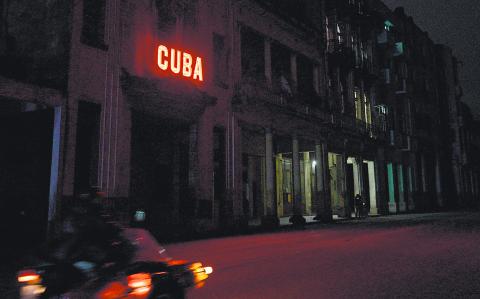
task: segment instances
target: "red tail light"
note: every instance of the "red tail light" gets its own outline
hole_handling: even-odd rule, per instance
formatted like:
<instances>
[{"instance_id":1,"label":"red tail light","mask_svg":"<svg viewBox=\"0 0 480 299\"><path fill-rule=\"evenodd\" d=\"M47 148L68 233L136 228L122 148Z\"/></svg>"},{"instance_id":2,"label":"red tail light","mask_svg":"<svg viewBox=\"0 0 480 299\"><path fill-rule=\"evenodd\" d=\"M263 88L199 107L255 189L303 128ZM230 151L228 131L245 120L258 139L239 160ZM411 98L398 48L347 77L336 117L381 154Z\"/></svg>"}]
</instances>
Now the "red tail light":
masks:
<instances>
[{"instance_id":1,"label":"red tail light","mask_svg":"<svg viewBox=\"0 0 480 299\"><path fill-rule=\"evenodd\" d=\"M32 270L28 269L30 270L23 270L18 273L17 280L20 283L24 283L31 284L40 282L41 277L40 276L36 271Z\"/></svg>"},{"instance_id":2,"label":"red tail light","mask_svg":"<svg viewBox=\"0 0 480 299\"><path fill-rule=\"evenodd\" d=\"M131 294L140 295L146 294L146 293L150 292L152 283L151 276L149 273L138 273L130 275L127 278L128 283L128 287L132 289Z\"/></svg>"}]
</instances>

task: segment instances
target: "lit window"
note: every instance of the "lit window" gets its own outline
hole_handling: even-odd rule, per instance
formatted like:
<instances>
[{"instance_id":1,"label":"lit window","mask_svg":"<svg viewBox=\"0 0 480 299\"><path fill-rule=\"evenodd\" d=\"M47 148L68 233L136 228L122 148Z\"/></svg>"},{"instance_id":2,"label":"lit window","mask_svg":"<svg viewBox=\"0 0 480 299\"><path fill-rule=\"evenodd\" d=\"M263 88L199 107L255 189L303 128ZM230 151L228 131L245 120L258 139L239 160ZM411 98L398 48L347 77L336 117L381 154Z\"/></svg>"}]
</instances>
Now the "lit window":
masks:
<instances>
[{"instance_id":1,"label":"lit window","mask_svg":"<svg viewBox=\"0 0 480 299\"><path fill-rule=\"evenodd\" d=\"M390 31L392 27L394 27L393 23L392 23L388 20L387 19L384 23L384 28L386 31Z\"/></svg>"}]
</instances>

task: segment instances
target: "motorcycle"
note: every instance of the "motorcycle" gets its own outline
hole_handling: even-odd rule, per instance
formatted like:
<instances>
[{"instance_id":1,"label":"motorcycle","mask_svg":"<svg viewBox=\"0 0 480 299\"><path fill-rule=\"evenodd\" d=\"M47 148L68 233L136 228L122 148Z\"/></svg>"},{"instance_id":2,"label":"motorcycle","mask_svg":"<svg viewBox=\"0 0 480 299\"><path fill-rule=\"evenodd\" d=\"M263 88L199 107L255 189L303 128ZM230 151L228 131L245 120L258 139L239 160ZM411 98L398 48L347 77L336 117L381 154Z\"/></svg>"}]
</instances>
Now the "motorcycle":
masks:
<instances>
[{"instance_id":1,"label":"motorcycle","mask_svg":"<svg viewBox=\"0 0 480 299\"><path fill-rule=\"evenodd\" d=\"M127 262L122 262L120 268L114 263L107 263L100 265L88 260L78 260L66 262L42 262L33 267L25 268L18 272L17 279L19 287L19 295L20 299L41 298L95 298L102 299L129 298L144 299L142 298L180 299L185 298L187 289L193 287L202 287L209 276L213 271L212 267L206 267L198 262L190 262L183 260L174 260L167 255L166 251L153 237L147 230L139 228L126 228L121 231L122 239L127 241L133 250L131 255Z\"/></svg>"}]
</instances>

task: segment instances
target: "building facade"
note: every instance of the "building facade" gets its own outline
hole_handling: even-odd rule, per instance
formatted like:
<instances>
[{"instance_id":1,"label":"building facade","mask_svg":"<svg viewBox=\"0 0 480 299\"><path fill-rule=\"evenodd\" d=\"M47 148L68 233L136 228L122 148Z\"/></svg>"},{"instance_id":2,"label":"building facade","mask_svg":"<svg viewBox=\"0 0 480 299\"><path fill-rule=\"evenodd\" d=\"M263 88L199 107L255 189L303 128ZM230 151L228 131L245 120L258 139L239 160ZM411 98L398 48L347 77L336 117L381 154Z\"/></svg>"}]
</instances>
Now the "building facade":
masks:
<instances>
[{"instance_id":1,"label":"building facade","mask_svg":"<svg viewBox=\"0 0 480 299\"><path fill-rule=\"evenodd\" d=\"M453 151L447 151L440 124L442 101L438 72L439 65L451 72L452 65L440 64L450 59L439 54L430 38L400 9L393 11L377 0L314 1L282 1L84 0L70 3L33 1L35 5L1 1L1 13L5 18L0 37L1 70L0 79L1 135L13 145L3 148L0 157L6 166L2 174L2 197L19 199L1 203L13 213L8 228L23 218L40 225L29 234L45 234L48 224L60 219L65 208L80 195L96 185L117 211L126 214L135 209L145 209L149 227L160 236L260 224L276 227L281 217L300 224L309 216L327 222L337 217L352 218L355 195L363 196L370 215L432 210L446 207L446 169L456 166ZM456 185L469 180L472 197L478 196L478 171L459 176ZM29 16L28 22L18 22L18 15ZM35 27L49 13L49 21ZM456 115L451 114L449 124L457 120ZM454 78L447 72L443 80Z\"/></svg>"}]
</instances>

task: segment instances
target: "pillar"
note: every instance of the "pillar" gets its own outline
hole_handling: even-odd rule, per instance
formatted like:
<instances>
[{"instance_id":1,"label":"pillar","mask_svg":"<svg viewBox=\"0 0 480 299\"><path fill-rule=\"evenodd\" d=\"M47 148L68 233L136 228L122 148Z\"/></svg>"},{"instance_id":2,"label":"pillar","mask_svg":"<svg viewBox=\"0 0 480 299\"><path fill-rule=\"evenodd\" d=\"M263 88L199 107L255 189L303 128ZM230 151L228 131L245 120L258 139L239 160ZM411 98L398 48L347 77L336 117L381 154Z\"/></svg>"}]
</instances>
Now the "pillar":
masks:
<instances>
[{"instance_id":1,"label":"pillar","mask_svg":"<svg viewBox=\"0 0 480 299\"><path fill-rule=\"evenodd\" d=\"M347 181L347 175L346 177L347 171L347 153L344 151L341 156L342 158L342 185L341 183L342 189L342 193L344 204L344 215L342 216L349 218L351 217L352 209L350 205L350 197L347 191L348 190Z\"/></svg>"},{"instance_id":2,"label":"pillar","mask_svg":"<svg viewBox=\"0 0 480 299\"><path fill-rule=\"evenodd\" d=\"M436 191L436 201L439 208L442 208L444 205L442 192L441 179L440 159L440 157L438 153L437 153L435 158L435 171Z\"/></svg>"},{"instance_id":3,"label":"pillar","mask_svg":"<svg viewBox=\"0 0 480 299\"><path fill-rule=\"evenodd\" d=\"M266 129L265 136L265 179L266 177L265 186L265 210L264 215L262 219L262 224L265 226L278 226L279 222L275 212L276 206L275 198L274 193L274 172L273 149L273 135L270 129Z\"/></svg>"},{"instance_id":4,"label":"pillar","mask_svg":"<svg viewBox=\"0 0 480 299\"><path fill-rule=\"evenodd\" d=\"M291 80L293 84L292 88L292 92L295 93L296 93L298 84L296 83L298 82L297 75L297 58L296 54L292 53L290 56L290 62L291 76Z\"/></svg>"},{"instance_id":5,"label":"pillar","mask_svg":"<svg viewBox=\"0 0 480 299\"><path fill-rule=\"evenodd\" d=\"M425 158L424 154L421 154L421 170L422 188L422 192L425 193L427 192L427 188L426 171L426 165Z\"/></svg>"},{"instance_id":6,"label":"pillar","mask_svg":"<svg viewBox=\"0 0 480 299\"><path fill-rule=\"evenodd\" d=\"M315 187L316 195L315 193L316 220L320 220L324 222L329 222L332 220L332 216L330 198L329 191L328 156L327 144L323 142L317 141L315 147L316 166L315 167L315 178L316 182Z\"/></svg>"},{"instance_id":7,"label":"pillar","mask_svg":"<svg viewBox=\"0 0 480 299\"><path fill-rule=\"evenodd\" d=\"M303 156L304 172L302 175L304 176L303 190L304 188L304 198L305 208L304 210L307 215L311 215L312 213L312 182L311 178L312 174L312 161L310 158L310 152L303 152Z\"/></svg>"},{"instance_id":8,"label":"pillar","mask_svg":"<svg viewBox=\"0 0 480 299\"><path fill-rule=\"evenodd\" d=\"M416 157L415 153L411 153L410 156L410 170L408 176L409 174L409 187L410 189L408 201L408 207L409 211L411 211L415 210L415 197L418 190L417 181L417 168Z\"/></svg>"},{"instance_id":9,"label":"pillar","mask_svg":"<svg viewBox=\"0 0 480 299\"><path fill-rule=\"evenodd\" d=\"M394 163L389 163L388 162L387 167L388 187L388 196L389 200L388 201L388 211L391 213L396 213L397 211L397 207L395 197L395 176Z\"/></svg>"},{"instance_id":10,"label":"pillar","mask_svg":"<svg viewBox=\"0 0 480 299\"><path fill-rule=\"evenodd\" d=\"M348 158L347 163L350 162L352 163L353 173L353 184L354 196L356 196L358 194L362 195L362 190L360 180L360 178L359 159L357 158Z\"/></svg>"},{"instance_id":11,"label":"pillar","mask_svg":"<svg viewBox=\"0 0 480 299\"><path fill-rule=\"evenodd\" d=\"M271 43L270 39L266 38L264 40L264 55L265 67L264 72L266 80L267 85L268 87L272 87L272 76L271 57Z\"/></svg>"},{"instance_id":12,"label":"pillar","mask_svg":"<svg viewBox=\"0 0 480 299\"><path fill-rule=\"evenodd\" d=\"M294 225L301 224L305 223L305 219L303 218L302 203L301 182L300 173L300 165L299 146L298 139L295 135L292 139L292 153L293 175L293 187L294 191L293 206L293 216L289 219Z\"/></svg>"},{"instance_id":13,"label":"pillar","mask_svg":"<svg viewBox=\"0 0 480 299\"><path fill-rule=\"evenodd\" d=\"M387 176L385 172L386 168L385 161L385 156L384 149L381 147L377 149L377 155L375 165L375 178L376 186L377 194L376 192L377 201L378 205L377 206L381 213L387 213L388 199L388 194L385 192L388 190L387 185L387 179L386 181Z\"/></svg>"},{"instance_id":14,"label":"pillar","mask_svg":"<svg viewBox=\"0 0 480 299\"><path fill-rule=\"evenodd\" d=\"M378 214L377 201L377 185L375 167L375 162L371 161L368 161L367 166L368 164L369 187L368 185L370 197L369 201L370 203L370 209L369 214L372 215L376 215Z\"/></svg>"},{"instance_id":15,"label":"pillar","mask_svg":"<svg viewBox=\"0 0 480 299\"><path fill-rule=\"evenodd\" d=\"M404 179L403 166L402 164L398 164L397 166L398 188L399 200L398 207L400 212L404 212L407 210L406 208L404 184Z\"/></svg>"},{"instance_id":16,"label":"pillar","mask_svg":"<svg viewBox=\"0 0 480 299\"><path fill-rule=\"evenodd\" d=\"M61 105L54 108L53 140L52 144L50 178L49 195L48 217L47 238L52 232L52 228L53 222L56 218L57 212L57 205L59 186L60 159L61 151L60 147L61 143L62 109Z\"/></svg>"},{"instance_id":17,"label":"pillar","mask_svg":"<svg viewBox=\"0 0 480 299\"><path fill-rule=\"evenodd\" d=\"M193 201L189 203L194 206L194 217L196 218L198 211L198 192L199 194L198 185L199 172L198 155L198 124L192 124L189 129L188 144L189 142L188 164L189 162L188 175L188 186L189 198Z\"/></svg>"},{"instance_id":18,"label":"pillar","mask_svg":"<svg viewBox=\"0 0 480 299\"><path fill-rule=\"evenodd\" d=\"M316 94L320 94L319 75L319 66L317 65L315 65L313 69L313 86L316 93Z\"/></svg>"}]
</instances>

